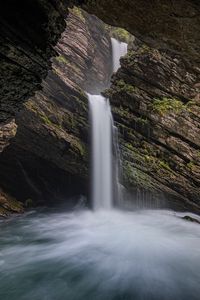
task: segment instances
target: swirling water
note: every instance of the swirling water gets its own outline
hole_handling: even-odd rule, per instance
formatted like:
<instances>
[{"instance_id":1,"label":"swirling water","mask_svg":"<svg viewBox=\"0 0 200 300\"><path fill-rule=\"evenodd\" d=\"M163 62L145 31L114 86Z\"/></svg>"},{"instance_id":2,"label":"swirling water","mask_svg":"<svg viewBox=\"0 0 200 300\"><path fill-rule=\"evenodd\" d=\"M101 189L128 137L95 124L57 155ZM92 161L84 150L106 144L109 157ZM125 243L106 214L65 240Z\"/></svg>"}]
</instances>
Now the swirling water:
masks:
<instances>
[{"instance_id":1,"label":"swirling water","mask_svg":"<svg viewBox=\"0 0 200 300\"><path fill-rule=\"evenodd\" d=\"M183 220L170 211L157 211L146 210L134 212L129 212L114 210L93 212L85 209L63 213L36 212L0 223L1 234L0 245L0 299L7 300L116 300L199 300L200 290L200 225Z\"/></svg>"}]
</instances>

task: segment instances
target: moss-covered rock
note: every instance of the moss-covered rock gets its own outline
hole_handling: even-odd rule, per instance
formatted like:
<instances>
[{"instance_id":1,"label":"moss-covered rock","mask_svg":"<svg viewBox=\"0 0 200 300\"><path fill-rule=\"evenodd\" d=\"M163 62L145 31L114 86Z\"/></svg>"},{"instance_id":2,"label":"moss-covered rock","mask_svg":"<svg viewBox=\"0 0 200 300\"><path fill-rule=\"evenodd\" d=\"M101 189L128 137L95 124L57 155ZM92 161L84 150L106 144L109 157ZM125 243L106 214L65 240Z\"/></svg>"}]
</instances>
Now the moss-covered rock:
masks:
<instances>
[{"instance_id":1,"label":"moss-covered rock","mask_svg":"<svg viewBox=\"0 0 200 300\"><path fill-rule=\"evenodd\" d=\"M146 44L155 48L160 49L172 50L182 55L188 57L190 61L199 64L200 42L200 37L199 26L200 22L199 11L199 2L195 0L185 0L173 2L166 0L159 1L155 0L151 1L139 0L122 0L118 1L114 0L109 1L109 5L107 0L84 0L82 2L84 7L87 11L96 15L106 23L115 26L124 28Z\"/></svg>"},{"instance_id":2,"label":"moss-covered rock","mask_svg":"<svg viewBox=\"0 0 200 300\"><path fill-rule=\"evenodd\" d=\"M178 203L184 207L188 206L198 210L200 206L199 198L200 196L200 161L198 156L200 149L200 137L198 113L199 101L199 88L196 84L199 79L194 67L188 70L188 63L176 54L164 51L159 51L145 46L139 42L135 45L135 49L130 51L121 61L123 67L113 76L111 88L104 93L110 98L115 121L119 129L124 175L124 185L131 189L141 188L152 193L157 193L159 198L161 193L167 195L167 198L174 199L174 203Z\"/></svg>"},{"instance_id":3,"label":"moss-covered rock","mask_svg":"<svg viewBox=\"0 0 200 300\"><path fill-rule=\"evenodd\" d=\"M88 100L85 91L96 93L108 85L112 69L112 63L108 64L107 60L111 61L111 48L110 37L103 23L94 16L90 16L78 8L73 8L66 21L67 27L56 47L58 55L53 61L52 68L42 85L43 89L39 91L25 103L24 108L16 119L18 126L17 134L10 145L0 157L0 177L1 185L17 197L27 203L27 199L32 199L35 206L45 201L49 203L61 200L69 196L81 193L88 193L89 156L88 151L89 134L88 113Z\"/></svg>"}]
</instances>

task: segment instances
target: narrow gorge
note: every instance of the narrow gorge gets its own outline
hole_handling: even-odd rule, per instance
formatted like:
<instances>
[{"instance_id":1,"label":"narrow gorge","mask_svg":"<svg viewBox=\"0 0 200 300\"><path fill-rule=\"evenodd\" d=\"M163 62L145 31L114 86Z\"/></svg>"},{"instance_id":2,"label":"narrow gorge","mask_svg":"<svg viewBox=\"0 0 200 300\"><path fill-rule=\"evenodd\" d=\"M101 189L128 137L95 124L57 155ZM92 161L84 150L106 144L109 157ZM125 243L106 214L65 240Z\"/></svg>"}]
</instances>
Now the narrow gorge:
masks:
<instances>
[{"instance_id":1,"label":"narrow gorge","mask_svg":"<svg viewBox=\"0 0 200 300\"><path fill-rule=\"evenodd\" d=\"M0 11L0 85L1 89L0 106L0 227L2 232L0 258L0 295L7 300L37 300L41 299L56 300L66 299L79 300L89 299L94 300L198 300L200 289L199 256L200 238L200 71L199 65L200 37L200 6L197 0L170 1L164 0L141 1L69 0L40 0L22 1L8 0Z\"/></svg>"}]
</instances>

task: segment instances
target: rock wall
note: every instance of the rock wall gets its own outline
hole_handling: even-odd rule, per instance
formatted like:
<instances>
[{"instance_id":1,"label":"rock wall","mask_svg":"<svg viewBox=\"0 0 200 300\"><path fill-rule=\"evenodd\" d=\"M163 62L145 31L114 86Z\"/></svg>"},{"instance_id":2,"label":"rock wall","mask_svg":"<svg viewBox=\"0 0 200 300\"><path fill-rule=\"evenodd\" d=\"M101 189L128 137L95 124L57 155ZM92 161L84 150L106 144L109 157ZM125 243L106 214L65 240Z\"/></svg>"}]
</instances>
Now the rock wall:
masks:
<instances>
[{"instance_id":1,"label":"rock wall","mask_svg":"<svg viewBox=\"0 0 200 300\"><path fill-rule=\"evenodd\" d=\"M138 42L125 58L121 59L121 68L113 78L113 82L111 88L106 93L109 97L113 108L114 118L119 129L120 133L120 142L122 146L124 183L128 187L133 191L139 189L152 193L159 198L163 193L178 206L187 207L192 203L193 209L199 209L200 203L200 121L199 117L200 107L200 87L198 73L195 68L192 68L189 62L180 56L169 51L159 51Z\"/></svg>"},{"instance_id":2,"label":"rock wall","mask_svg":"<svg viewBox=\"0 0 200 300\"><path fill-rule=\"evenodd\" d=\"M50 203L71 195L88 192L88 168L89 164L88 157L88 115L87 98L83 90L95 93L107 86L112 71L111 61L111 51L110 38L103 22L74 7L66 21L66 28L55 50L60 54L53 61L52 69L42 84L43 89L27 101L22 111L15 117L18 128L16 136L12 140L11 145L4 150L0 157L0 178L1 186L19 199L24 201L29 198L37 202L46 200Z\"/></svg>"},{"instance_id":3,"label":"rock wall","mask_svg":"<svg viewBox=\"0 0 200 300\"><path fill-rule=\"evenodd\" d=\"M43 0L24 1L8 0L0 11L1 35L0 42L0 152L8 145L10 138L13 138L11 145L4 150L0 157L0 178L2 187L23 200L31 197L37 200L47 198L52 200L71 193L87 190L88 160L88 144L87 101L83 90L96 93L107 86L111 70L106 57L110 52L109 38L103 23L75 8L67 22L67 28L59 44L54 48L57 40L66 25L64 20L69 8L75 1ZM111 1L101 0L85 0L76 2L83 5L88 11L97 15L109 24L124 27L145 43L135 48L122 62L122 68L113 79L112 88L107 92L113 106L114 115L120 131L124 164L124 184L132 189L140 186L152 194L163 192L178 203L191 204L195 207L199 206L199 84L200 80L199 61L200 39L200 5L198 0L168 1L121 0ZM47 79L41 84L51 66L50 58L55 55L56 51L60 54L54 62L53 70L49 72ZM16 113L30 96L33 96L27 103L15 122ZM77 182L79 188L72 183Z\"/></svg>"},{"instance_id":4,"label":"rock wall","mask_svg":"<svg viewBox=\"0 0 200 300\"><path fill-rule=\"evenodd\" d=\"M83 0L81 2L83 6L88 12L96 15L106 23L113 26L122 27L126 29L136 37L150 46L159 49L165 49L172 50L184 56L189 57L191 61L199 66L200 40L200 2L197 0L183 0L179 1L159 0L153 0L149 1L143 0L110 0L109 2L106 0Z\"/></svg>"},{"instance_id":5,"label":"rock wall","mask_svg":"<svg viewBox=\"0 0 200 300\"><path fill-rule=\"evenodd\" d=\"M38 90L41 89L41 80L47 76L47 71L51 68L51 64L50 60L56 53L53 47L56 43L61 34L65 28L65 18L68 13L68 7L71 6L71 1L58 0L45 1L47 0L37 0L29 1L23 0L19 1L13 0L9 0L2 4L0 11L0 76L0 140L1 146L0 151L3 150L3 144L6 146L13 135L13 128L12 124L16 114L22 107L23 103ZM7 131L10 126L11 133L5 135L3 132Z\"/></svg>"}]
</instances>

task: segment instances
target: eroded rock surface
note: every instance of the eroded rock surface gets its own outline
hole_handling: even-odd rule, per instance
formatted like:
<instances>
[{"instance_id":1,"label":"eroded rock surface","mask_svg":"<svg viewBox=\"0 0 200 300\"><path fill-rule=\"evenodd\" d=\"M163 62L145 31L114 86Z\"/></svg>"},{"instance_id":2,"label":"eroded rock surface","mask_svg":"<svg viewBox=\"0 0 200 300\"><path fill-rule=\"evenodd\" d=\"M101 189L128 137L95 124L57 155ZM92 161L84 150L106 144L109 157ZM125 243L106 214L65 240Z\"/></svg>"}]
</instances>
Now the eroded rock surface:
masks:
<instances>
[{"instance_id":1,"label":"eroded rock surface","mask_svg":"<svg viewBox=\"0 0 200 300\"><path fill-rule=\"evenodd\" d=\"M13 119L18 111L22 108L23 103L38 90L41 89L41 80L46 77L51 65L50 58L56 54L53 47L56 43L61 34L65 28L65 18L68 12L67 7L71 5L69 1L64 1L50 0L52 1L40 0L28 1L24 0L20 1L13 0L9 0L2 4L0 11L0 74L0 122L1 126ZM8 143L5 140L5 145Z\"/></svg>"},{"instance_id":2,"label":"eroded rock surface","mask_svg":"<svg viewBox=\"0 0 200 300\"><path fill-rule=\"evenodd\" d=\"M112 0L108 2L107 0L83 0L83 7L91 13L96 15L105 22L114 26L123 27L139 39L149 45L159 49L169 49L181 53L182 56L187 56L194 62L199 65L200 41L200 2L197 0L185 0L179 1L157 0L145 1L147 0Z\"/></svg>"},{"instance_id":3,"label":"eroded rock surface","mask_svg":"<svg viewBox=\"0 0 200 300\"><path fill-rule=\"evenodd\" d=\"M12 213L22 213L24 211L22 203L18 201L14 198L9 195L2 190L0 188L0 217L6 217L10 215Z\"/></svg>"},{"instance_id":4,"label":"eroded rock surface","mask_svg":"<svg viewBox=\"0 0 200 300\"><path fill-rule=\"evenodd\" d=\"M200 125L199 112L200 114L199 74L195 68L191 68L190 64L179 55L166 51L158 51L140 43L133 50L129 51L128 55L121 60L122 67L113 78L113 83L110 90L106 91L109 97L113 108L114 117L120 132L120 140L122 147L124 178L124 184L132 189L140 187L144 190L158 192L164 192L167 198L179 199L179 203L187 206L187 203L191 203L196 207L200 207Z\"/></svg>"},{"instance_id":5,"label":"eroded rock surface","mask_svg":"<svg viewBox=\"0 0 200 300\"><path fill-rule=\"evenodd\" d=\"M53 61L53 68L42 85L44 89L40 91L26 103L24 108L16 118L18 129L16 136L12 141L11 145L4 150L0 157L0 178L2 186L12 192L16 197L25 201L28 198L38 201L46 200L50 203L73 194L86 193L88 189L88 169L89 165L88 154L88 103L84 90L95 93L107 86L112 68L108 61L112 61L111 57L110 38L108 33L105 29L104 23L76 8L71 11L67 19L66 29L56 49L59 54Z\"/></svg>"}]
</instances>

